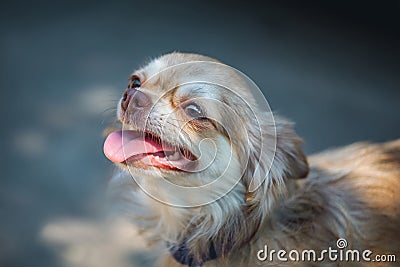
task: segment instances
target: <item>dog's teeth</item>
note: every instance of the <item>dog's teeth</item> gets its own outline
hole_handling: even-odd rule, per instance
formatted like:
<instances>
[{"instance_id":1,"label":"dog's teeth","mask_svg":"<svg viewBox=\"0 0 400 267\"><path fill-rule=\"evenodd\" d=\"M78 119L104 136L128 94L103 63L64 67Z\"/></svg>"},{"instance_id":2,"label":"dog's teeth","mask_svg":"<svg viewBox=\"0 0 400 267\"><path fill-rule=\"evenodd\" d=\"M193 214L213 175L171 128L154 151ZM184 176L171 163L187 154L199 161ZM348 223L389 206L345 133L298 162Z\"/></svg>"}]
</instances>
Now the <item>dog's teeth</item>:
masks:
<instances>
[{"instance_id":1,"label":"dog's teeth","mask_svg":"<svg viewBox=\"0 0 400 267\"><path fill-rule=\"evenodd\" d=\"M177 151L176 150L173 154L168 156L168 160L174 161L175 160L179 160L181 156L179 152Z\"/></svg>"},{"instance_id":2,"label":"dog's teeth","mask_svg":"<svg viewBox=\"0 0 400 267\"><path fill-rule=\"evenodd\" d=\"M159 156L155 156L155 158L158 162L159 159Z\"/></svg>"}]
</instances>

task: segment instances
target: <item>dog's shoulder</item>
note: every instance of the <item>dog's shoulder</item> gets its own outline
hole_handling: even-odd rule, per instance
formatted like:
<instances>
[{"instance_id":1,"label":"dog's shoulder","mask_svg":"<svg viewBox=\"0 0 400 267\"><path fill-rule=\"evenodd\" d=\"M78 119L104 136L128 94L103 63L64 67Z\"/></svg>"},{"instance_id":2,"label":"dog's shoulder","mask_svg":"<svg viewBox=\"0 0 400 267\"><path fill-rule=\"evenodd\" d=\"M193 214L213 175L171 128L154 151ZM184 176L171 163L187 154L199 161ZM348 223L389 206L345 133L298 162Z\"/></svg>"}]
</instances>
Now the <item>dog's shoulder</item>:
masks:
<instances>
[{"instance_id":1,"label":"dog's shoulder","mask_svg":"<svg viewBox=\"0 0 400 267\"><path fill-rule=\"evenodd\" d=\"M311 188L321 190L321 187L326 187L339 193L344 192L348 195L360 200L370 208L379 210L386 213L391 216L400 214L400 139L393 141L379 144L363 143L356 143L342 148L326 151L309 157L309 161L311 168L309 178L303 182Z\"/></svg>"},{"instance_id":2,"label":"dog's shoulder","mask_svg":"<svg viewBox=\"0 0 400 267\"><path fill-rule=\"evenodd\" d=\"M400 222L400 140L390 142L381 144L358 143L345 147L326 151L309 157L310 169L309 176L305 179L296 181L297 186L290 192L290 196L275 209L274 218L274 225L281 232L285 230L296 234L294 239L303 240L309 240L318 244L346 237L356 247L374 247L378 249L387 243L388 249L395 248L392 241L383 239L400 233L397 228ZM369 244L363 244L363 239L370 240Z\"/></svg>"}]
</instances>

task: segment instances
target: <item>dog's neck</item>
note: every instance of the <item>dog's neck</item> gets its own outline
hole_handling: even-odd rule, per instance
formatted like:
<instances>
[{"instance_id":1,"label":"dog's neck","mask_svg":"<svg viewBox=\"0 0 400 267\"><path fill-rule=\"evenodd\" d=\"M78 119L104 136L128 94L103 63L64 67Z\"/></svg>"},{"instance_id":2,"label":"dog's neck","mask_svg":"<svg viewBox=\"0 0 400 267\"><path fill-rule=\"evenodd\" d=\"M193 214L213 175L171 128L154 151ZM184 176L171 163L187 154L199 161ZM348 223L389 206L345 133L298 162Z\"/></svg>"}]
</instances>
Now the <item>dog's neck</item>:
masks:
<instances>
[{"instance_id":1,"label":"dog's neck","mask_svg":"<svg viewBox=\"0 0 400 267\"><path fill-rule=\"evenodd\" d=\"M208 215L202 221L200 216L198 222L191 220L192 227L187 227L179 233L179 237L169 239L165 243L172 257L181 264L191 267L201 266L206 262L227 256L232 250L240 248L251 240L258 229L262 219L254 214L249 214L244 207L240 210L232 211L223 215L224 222L215 227L204 228L204 227L216 218ZM213 203L201 212L207 213L211 213L217 208L216 206L224 207L224 203ZM246 206L246 202L242 202L242 207ZM200 229L206 229L204 232Z\"/></svg>"},{"instance_id":2,"label":"dog's neck","mask_svg":"<svg viewBox=\"0 0 400 267\"><path fill-rule=\"evenodd\" d=\"M221 200L203 207L189 209L173 207L148 199L145 204L151 204L151 208L152 212L148 220L143 220L144 225L141 226L148 230L144 233L150 241L161 237L163 244L174 259L180 263L191 267L200 266L206 262L225 256L234 248L242 246L235 237L240 236L251 235L245 219L240 210L235 210L234 207L241 206L237 203L233 204L228 212L225 200ZM223 218L224 223L220 223Z\"/></svg>"},{"instance_id":3,"label":"dog's neck","mask_svg":"<svg viewBox=\"0 0 400 267\"><path fill-rule=\"evenodd\" d=\"M144 226L150 235L150 239L162 237L164 244L173 258L180 263L192 267L201 266L206 262L220 258L225 257L234 250L239 249L250 242L255 234L266 215L267 209L275 204L265 205L261 204L259 199L252 199L252 194L245 194L245 187L240 184L236 188L220 199L204 206L196 208L179 208L166 205L155 200L143 194L144 202L140 205L153 211L149 214L148 227ZM275 202L275 198L261 200L264 202ZM153 225L157 225L156 229Z\"/></svg>"}]
</instances>

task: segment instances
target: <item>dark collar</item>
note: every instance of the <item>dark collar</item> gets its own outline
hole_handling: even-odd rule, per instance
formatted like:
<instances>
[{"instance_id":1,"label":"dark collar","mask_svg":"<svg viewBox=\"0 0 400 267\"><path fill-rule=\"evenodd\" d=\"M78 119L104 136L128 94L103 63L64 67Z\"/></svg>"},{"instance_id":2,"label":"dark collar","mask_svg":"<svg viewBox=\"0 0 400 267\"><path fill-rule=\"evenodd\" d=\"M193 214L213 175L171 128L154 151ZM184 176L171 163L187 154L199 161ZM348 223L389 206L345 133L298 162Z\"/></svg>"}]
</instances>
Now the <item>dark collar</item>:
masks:
<instances>
[{"instance_id":1,"label":"dark collar","mask_svg":"<svg viewBox=\"0 0 400 267\"><path fill-rule=\"evenodd\" d=\"M178 262L189 267L197 267L201 266L207 261L213 260L216 259L221 256L215 249L214 245L211 241L209 248L208 253L205 254L201 256L201 259L196 259L194 255L191 251L186 244L186 242L183 242L179 244L173 245L168 242L167 241L167 245L171 254L177 262Z\"/></svg>"}]
</instances>

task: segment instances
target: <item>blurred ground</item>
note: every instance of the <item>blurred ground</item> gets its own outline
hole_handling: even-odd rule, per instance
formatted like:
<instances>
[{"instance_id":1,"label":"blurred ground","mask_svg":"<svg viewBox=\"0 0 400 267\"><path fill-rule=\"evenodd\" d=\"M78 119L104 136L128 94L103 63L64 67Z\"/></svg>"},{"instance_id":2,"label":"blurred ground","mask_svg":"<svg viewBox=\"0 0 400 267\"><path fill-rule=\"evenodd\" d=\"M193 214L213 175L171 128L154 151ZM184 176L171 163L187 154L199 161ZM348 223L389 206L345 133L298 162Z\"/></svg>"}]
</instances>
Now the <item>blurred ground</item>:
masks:
<instances>
[{"instance_id":1,"label":"blurred ground","mask_svg":"<svg viewBox=\"0 0 400 267\"><path fill-rule=\"evenodd\" d=\"M59 266L65 259L43 240L43 235L61 246L57 239L75 226L71 232L78 236L94 225L93 231L105 232L95 223L104 206L104 192L112 165L102 155L102 130L113 115L113 107L126 85L129 73L148 59L171 51L196 52L215 57L241 70L253 79L263 91L273 109L295 121L298 132L305 140L305 149L308 153L361 140L384 141L400 137L400 1L371 2L331 2L316 6L306 2L296 2L238 5L232 2L198 1L187 2L167 1L150 2L140 1L89 1L84 3L71 1L60 2L46 1L1 1L0 6L0 65L1 93L0 104L2 132L0 141L3 152L0 156L1 171L0 190L0 266Z\"/></svg>"}]
</instances>

